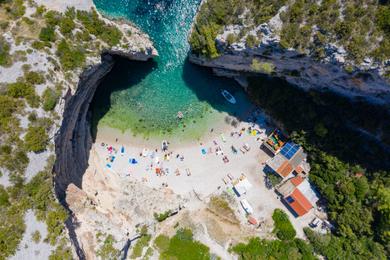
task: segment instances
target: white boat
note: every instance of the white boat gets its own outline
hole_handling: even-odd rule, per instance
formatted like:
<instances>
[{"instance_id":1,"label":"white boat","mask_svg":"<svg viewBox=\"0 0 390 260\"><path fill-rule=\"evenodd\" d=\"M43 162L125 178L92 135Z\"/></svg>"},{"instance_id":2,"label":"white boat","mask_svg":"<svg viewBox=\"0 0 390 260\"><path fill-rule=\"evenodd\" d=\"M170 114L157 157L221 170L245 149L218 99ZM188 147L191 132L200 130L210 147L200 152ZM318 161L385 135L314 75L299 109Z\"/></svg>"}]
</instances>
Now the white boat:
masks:
<instances>
[{"instance_id":1,"label":"white boat","mask_svg":"<svg viewBox=\"0 0 390 260\"><path fill-rule=\"evenodd\" d=\"M230 103L232 104L236 104L236 100L234 96L229 92L226 90L222 90L221 93L224 98Z\"/></svg>"}]
</instances>

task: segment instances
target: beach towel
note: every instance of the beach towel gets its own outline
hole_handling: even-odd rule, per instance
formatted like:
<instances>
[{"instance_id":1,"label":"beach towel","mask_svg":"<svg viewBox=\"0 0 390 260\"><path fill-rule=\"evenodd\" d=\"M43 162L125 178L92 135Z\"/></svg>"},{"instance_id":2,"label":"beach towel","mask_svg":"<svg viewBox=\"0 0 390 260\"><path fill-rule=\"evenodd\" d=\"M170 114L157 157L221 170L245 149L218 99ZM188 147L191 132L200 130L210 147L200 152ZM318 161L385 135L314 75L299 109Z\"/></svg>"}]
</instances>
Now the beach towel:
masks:
<instances>
[{"instance_id":1,"label":"beach towel","mask_svg":"<svg viewBox=\"0 0 390 260\"><path fill-rule=\"evenodd\" d=\"M121 153L123 154L125 151L125 149L123 145L121 148Z\"/></svg>"},{"instance_id":2,"label":"beach towel","mask_svg":"<svg viewBox=\"0 0 390 260\"><path fill-rule=\"evenodd\" d=\"M137 160L133 158L131 161L131 164L137 164L139 162Z\"/></svg>"}]
</instances>

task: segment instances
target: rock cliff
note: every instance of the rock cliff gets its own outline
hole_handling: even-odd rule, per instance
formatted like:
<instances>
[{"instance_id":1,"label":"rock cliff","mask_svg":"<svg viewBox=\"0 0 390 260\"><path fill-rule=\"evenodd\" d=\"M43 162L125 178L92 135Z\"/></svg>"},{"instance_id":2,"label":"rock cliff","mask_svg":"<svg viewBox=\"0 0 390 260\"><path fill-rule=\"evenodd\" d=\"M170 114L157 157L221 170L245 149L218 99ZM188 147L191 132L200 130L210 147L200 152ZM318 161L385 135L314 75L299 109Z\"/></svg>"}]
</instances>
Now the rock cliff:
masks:
<instances>
[{"instance_id":1,"label":"rock cliff","mask_svg":"<svg viewBox=\"0 0 390 260\"><path fill-rule=\"evenodd\" d=\"M208 59L194 55L190 55L190 61L196 64L212 68L219 75L228 76L239 79L246 76L259 74L266 75L270 74L273 76L283 78L288 82L306 91L310 90L327 91L331 91L347 97L364 99L371 103L380 104L390 106L390 85L374 71L357 71L349 73L339 66L335 64L317 62L305 55L301 55L294 51L282 50L267 48L269 50L263 49L249 49L241 51L227 52L220 56L214 59ZM267 72L257 68L255 63L261 64L270 64L272 71ZM241 85L245 85L242 80L237 80Z\"/></svg>"}]
</instances>

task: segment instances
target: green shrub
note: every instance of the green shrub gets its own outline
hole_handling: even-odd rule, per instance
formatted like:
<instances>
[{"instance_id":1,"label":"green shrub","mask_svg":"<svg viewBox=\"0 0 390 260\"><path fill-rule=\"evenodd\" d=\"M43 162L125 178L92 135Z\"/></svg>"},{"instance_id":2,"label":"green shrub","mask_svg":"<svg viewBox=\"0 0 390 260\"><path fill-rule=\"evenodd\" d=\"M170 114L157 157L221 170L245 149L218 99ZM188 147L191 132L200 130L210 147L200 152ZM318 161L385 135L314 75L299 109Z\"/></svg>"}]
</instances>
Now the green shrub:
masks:
<instances>
[{"instance_id":1,"label":"green shrub","mask_svg":"<svg viewBox=\"0 0 390 260\"><path fill-rule=\"evenodd\" d=\"M31 46L35 49L37 50L41 50L45 47L51 47L51 46L50 42L34 41Z\"/></svg>"},{"instance_id":2,"label":"green shrub","mask_svg":"<svg viewBox=\"0 0 390 260\"><path fill-rule=\"evenodd\" d=\"M28 71L30 72L25 73L25 79L28 84L35 85L44 84L46 81L44 75L41 73L33 71Z\"/></svg>"},{"instance_id":3,"label":"green shrub","mask_svg":"<svg viewBox=\"0 0 390 260\"><path fill-rule=\"evenodd\" d=\"M10 47L8 43L6 42L4 38L0 37L0 66L10 66L12 63L12 61L9 53L10 49Z\"/></svg>"},{"instance_id":4,"label":"green shrub","mask_svg":"<svg viewBox=\"0 0 390 260\"><path fill-rule=\"evenodd\" d=\"M53 28L60 23L62 17L60 13L52 10L49 10L45 15L45 19L46 23L48 26Z\"/></svg>"},{"instance_id":5,"label":"green shrub","mask_svg":"<svg viewBox=\"0 0 390 260\"><path fill-rule=\"evenodd\" d=\"M23 16L25 14L26 8L24 5L24 1L22 0L13 0L12 3L11 8L9 10L11 14L14 18L19 18Z\"/></svg>"},{"instance_id":6,"label":"green shrub","mask_svg":"<svg viewBox=\"0 0 390 260\"><path fill-rule=\"evenodd\" d=\"M203 259L205 260L210 259L210 255L209 248L197 241L193 240L193 235L191 229L179 229L176 234L176 235L169 239L169 244L166 248L166 238L159 239L160 246L158 247L160 251L160 257L163 259Z\"/></svg>"},{"instance_id":7,"label":"green shrub","mask_svg":"<svg viewBox=\"0 0 390 260\"><path fill-rule=\"evenodd\" d=\"M259 45L259 41L256 36L250 35L249 34L246 38L246 45L250 48L257 47L255 46Z\"/></svg>"},{"instance_id":8,"label":"green shrub","mask_svg":"<svg viewBox=\"0 0 390 260\"><path fill-rule=\"evenodd\" d=\"M39 243L41 239L41 235L39 231L37 230L31 234L32 239L35 243Z\"/></svg>"},{"instance_id":9,"label":"green shrub","mask_svg":"<svg viewBox=\"0 0 390 260\"><path fill-rule=\"evenodd\" d=\"M105 240L103 244L99 249L96 254L102 258L103 259L117 259L117 258L119 254L118 250L113 247L113 244L116 242L112 235L108 235Z\"/></svg>"},{"instance_id":10,"label":"green shrub","mask_svg":"<svg viewBox=\"0 0 390 260\"><path fill-rule=\"evenodd\" d=\"M230 32L227 36L226 40L228 45L232 45L236 40L236 38L237 38L235 34L231 33Z\"/></svg>"},{"instance_id":11,"label":"green shrub","mask_svg":"<svg viewBox=\"0 0 390 260\"><path fill-rule=\"evenodd\" d=\"M295 239L291 241L269 240L261 239L257 237L255 238L251 238L247 244L240 243L232 247L232 251L237 254L239 260L254 259L299 259L312 260L317 259L314 255L312 247L304 241L299 239Z\"/></svg>"},{"instance_id":12,"label":"green shrub","mask_svg":"<svg viewBox=\"0 0 390 260\"><path fill-rule=\"evenodd\" d=\"M30 84L23 82L18 82L14 83L8 84L7 93L8 96L15 98L26 98L35 94L35 89Z\"/></svg>"},{"instance_id":13,"label":"green shrub","mask_svg":"<svg viewBox=\"0 0 390 260\"><path fill-rule=\"evenodd\" d=\"M24 139L27 150L35 152L40 152L46 149L46 147L48 143L48 136L46 132L45 128L39 126L37 127L30 126L28 129Z\"/></svg>"},{"instance_id":14,"label":"green shrub","mask_svg":"<svg viewBox=\"0 0 390 260\"><path fill-rule=\"evenodd\" d=\"M8 206L10 205L8 192L6 190L3 185L0 185L0 207Z\"/></svg>"},{"instance_id":15,"label":"green shrub","mask_svg":"<svg viewBox=\"0 0 390 260\"><path fill-rule=\"evenodd\" d=\"M59 44L57 50L57 55L60 59L61 64L65 71L66 70L72 70L76 68L81 67L84 65L86 57L84 51L79 48L75 48L70 46L67 41L63 39Z\"/></svg>"},{"instance_id":16,"label":"green shrub","mask_svg":"<svg viewBox=\"0 0 390 260\"><path fill-rule=\"evenodd\" d=\"M151 239L151 236L147 234L141 237L134 246L133 249L132 253L130 257L132 258L130 259L134 259L142 256L142 253L145 247L147 247Z\"/></svg>"},{"instance_id":17,"label":"green shrub","mask_svg":"<svg viewBox=\"0 0 390 260\"><path fill-rule=\"evenodd\" d=\"M288 216L283 210L279 209L275 209L273 213L272 218L274 221L274 229L273 231L279 239L284 240L291 240L295 238L296 232L290 221Z\"/></svg>"},{"instance_id":18,"label":"green shrub","mask_svg":"<svg viewBox=\"0 0 390 260\"><path fill-rule=\"evenodd\" d=\"M167 250L169 246L170 240L171 239L167 236L163 235L160 235L155 239L154 243L155 247L161 252L163 252Z\"/></svg>"},{"instance_id":19,"label":"green shrub","mask_svg":"<svg viewBox=\"0 0 390 260\"><path fill-rule=\"evenodd\" d=\"M60 21L60 32L65 35L66 35L70 34L75 27L75 22L71 19L73 18L65 17Z\"/></svg>"},{"instance_id":20,"label":"green shrub","mask_svg":"<svg viewBox=\"0 0 390 260\"><path fill-rule=\"evenodd\" d=\"M59 96L57 92L49 88L46 88L42 95L43 101L43 109L46 111L52 111L55 107L57 103Z\"/></svg>"},{"instance_id":21,"label":"green shrub","mask_svg":"<svg viewBox=\"0 0 390 260\"><path fill-rule=\"evenodd\" d=\"M251 68L253 70L256 72L261 72L266 74L270 74L275 71L274 70L275 66L271 63L267 62L261 62L257 59L255 57L252 61Z\"/></svg>"},{"instance_id":22,"label":"green shrub","mask_svg":"<svg viewBox=\"0 0 390 260\"><path fill-rule=\"evenodd\" d=\"M154 218L159 222L161 222L165 220L170 216L171 212L170 210L166 210L168 211L158 214L159 213L154 213Z\"/></svg>"},{"instance_id":23,"label":"green shrub","mask_svg":"<svg viewBox=\"0 0 390 260\"><path fill-rule=\"evenodd\" d=\"M39 39L42 41L47 42L54 42L56 40L56 36L54 27L50 26L42 28L39 35Z\"/></svg>"},{"instance_id":24,"label":"green shrub","mask_svg":"<svg viewBox=\"0 0 390 260\"><path fill-rule=\"evenodd\" d=\"M48 231L47 238L46 238L49 242L50 244L54 246L65 228L64 224L66 219L68 218L68 214L67 213L63 207L59 205L47 213L46 222L47 227Z\"/></svg>"},{"instance_id":25,"label":"green shrub","mask_svg":"<svg viewBox=\"0 0 390 260\"><path fill-rule=\"evenodd\" d=\"M105 24L105 22L100 19L98 14L94 9L90 12L82 11L77 11L77 17L81 22L85 28L89 33L94 35L102 40L111 46L119 44L120 41L123 35L120 31L116 26L112 26Z\"/></svg>"}]
</instances>

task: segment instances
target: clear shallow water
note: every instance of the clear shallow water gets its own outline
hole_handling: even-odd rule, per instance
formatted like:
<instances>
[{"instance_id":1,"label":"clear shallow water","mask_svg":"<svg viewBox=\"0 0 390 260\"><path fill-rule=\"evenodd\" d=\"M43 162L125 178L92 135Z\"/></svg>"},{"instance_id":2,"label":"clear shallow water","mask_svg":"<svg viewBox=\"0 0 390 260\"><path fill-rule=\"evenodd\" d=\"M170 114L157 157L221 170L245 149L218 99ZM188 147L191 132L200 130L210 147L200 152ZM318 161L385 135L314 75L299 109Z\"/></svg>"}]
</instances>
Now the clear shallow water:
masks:
<instances>
[{"instance_id":1,"label":"clear shallow water","mask_svg":"<svg viewBox=\"0 0 390 260\"><path fill-rule=\"evenodd\" d=\"M210 71L191 64L186 60L189 49L187 37L193 19L201 0L94 0L99 11L109 16L126 18L135 24L150 36L159 53L154 64L149 63L145 64L124 62L120 62L113 71L103 83L103 89L112 89L110 93L100 93L101 99L107 99L107 95L110 95L108 103L109 109L99 109L102 107L98 96L94 106L95 118L98 114L99 124L105 125L125 131L129 129L133 132L148 135L187 133L193 135L205 131L210 123L216 121L221 112L227 112L231 114L239 114L248 109L249 104L243 92L234 81L220 78L213 76ZM238 104L232 105L225 101L219 92L222 88L227 89L233 93L238 100ZM177 111L184 112L184 120L177 120Z\"/></svg>"}]
</instances>

